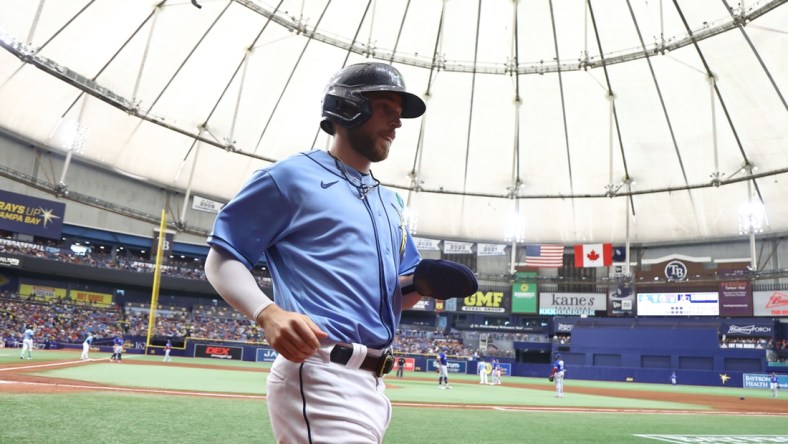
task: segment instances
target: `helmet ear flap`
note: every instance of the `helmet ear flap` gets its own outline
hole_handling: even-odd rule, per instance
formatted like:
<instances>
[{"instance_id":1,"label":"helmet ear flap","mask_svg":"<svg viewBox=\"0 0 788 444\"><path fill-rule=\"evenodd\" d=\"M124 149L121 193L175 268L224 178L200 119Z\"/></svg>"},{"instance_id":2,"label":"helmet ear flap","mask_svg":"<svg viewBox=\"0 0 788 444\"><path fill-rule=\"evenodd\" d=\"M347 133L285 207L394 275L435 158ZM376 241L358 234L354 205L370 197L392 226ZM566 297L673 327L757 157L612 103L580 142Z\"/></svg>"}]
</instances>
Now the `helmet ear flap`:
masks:
<instances>
[{"instance_id":1,"label":"helmet ear flap","mask_svg":"<svg viewBox=\"0 0 788 444\"><path fill-rule=\"evenodd\" d=\"M326 93L323 104L323 115L324 119L321 122L321 128L328 133L333 135L335 133L332 122L348 128L356 127L360 125L371 117L372 111L369 100L357 93L341 92L342 96L329 93Z\"/></svg>"}]
</instances>

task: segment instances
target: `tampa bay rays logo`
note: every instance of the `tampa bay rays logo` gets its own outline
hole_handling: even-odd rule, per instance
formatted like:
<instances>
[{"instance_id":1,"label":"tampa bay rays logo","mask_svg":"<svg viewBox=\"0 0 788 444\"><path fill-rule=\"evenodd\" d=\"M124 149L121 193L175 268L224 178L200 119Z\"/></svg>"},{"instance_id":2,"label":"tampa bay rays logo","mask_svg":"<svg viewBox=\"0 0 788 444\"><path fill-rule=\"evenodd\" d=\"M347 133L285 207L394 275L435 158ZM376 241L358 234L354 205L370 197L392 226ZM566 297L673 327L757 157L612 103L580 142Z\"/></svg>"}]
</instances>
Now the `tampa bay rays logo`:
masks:
<instances>
[{"instance_id":1,"label":"tampa bay rays logo","mask_svg":"<svg viewBox=\"0 0 788 444\"><path fill-rule=\"evenodd\" d=\"M675 260L668 263L665 268L665 275L668 279L675 280L684 280L687 276L687 268L685 264L679 261Z\"/></svg>"}]
</instances>

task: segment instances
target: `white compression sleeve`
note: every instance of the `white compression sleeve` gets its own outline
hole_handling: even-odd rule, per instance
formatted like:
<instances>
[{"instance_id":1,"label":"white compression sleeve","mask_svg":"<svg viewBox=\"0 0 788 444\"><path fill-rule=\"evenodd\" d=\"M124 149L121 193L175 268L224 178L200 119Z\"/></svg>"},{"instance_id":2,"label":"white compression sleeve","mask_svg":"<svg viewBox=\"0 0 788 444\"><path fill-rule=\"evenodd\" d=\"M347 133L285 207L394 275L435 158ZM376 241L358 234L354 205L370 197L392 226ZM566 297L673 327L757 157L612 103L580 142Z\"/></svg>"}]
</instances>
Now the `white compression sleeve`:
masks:
<instances>
[{"instance_id":1,"label":"white compression sleeve","mask_svg":"<svg viewBox=\"0 0 788 444\"><path fill-rule=\"evenodd\" d=\"M218 249L212 247L206 259L205 268L206 277L222 298L238 311L256 322L258 314L274 302L261 291L254 277L244 264Z\"/></svg>"}]
</instances>

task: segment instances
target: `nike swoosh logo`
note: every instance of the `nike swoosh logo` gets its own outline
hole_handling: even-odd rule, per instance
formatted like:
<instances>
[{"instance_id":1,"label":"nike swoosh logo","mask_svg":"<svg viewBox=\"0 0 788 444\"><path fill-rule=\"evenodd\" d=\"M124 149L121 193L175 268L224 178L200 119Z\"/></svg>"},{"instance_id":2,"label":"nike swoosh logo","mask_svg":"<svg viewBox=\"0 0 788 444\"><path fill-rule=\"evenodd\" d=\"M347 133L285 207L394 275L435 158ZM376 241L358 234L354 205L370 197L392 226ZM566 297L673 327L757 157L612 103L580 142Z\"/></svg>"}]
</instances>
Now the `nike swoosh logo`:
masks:
<instances>
[{"instance_id":1,"label":"nike swoosh logo","mask_svg":"<svg viewBox=\"0 0 788 444\"><path fill-rule=\"evenodd\" d=\"M338 181L329 182L321 181L321 187L324 189L326 189L337 183Z\"/></svg>"}]
</instances>

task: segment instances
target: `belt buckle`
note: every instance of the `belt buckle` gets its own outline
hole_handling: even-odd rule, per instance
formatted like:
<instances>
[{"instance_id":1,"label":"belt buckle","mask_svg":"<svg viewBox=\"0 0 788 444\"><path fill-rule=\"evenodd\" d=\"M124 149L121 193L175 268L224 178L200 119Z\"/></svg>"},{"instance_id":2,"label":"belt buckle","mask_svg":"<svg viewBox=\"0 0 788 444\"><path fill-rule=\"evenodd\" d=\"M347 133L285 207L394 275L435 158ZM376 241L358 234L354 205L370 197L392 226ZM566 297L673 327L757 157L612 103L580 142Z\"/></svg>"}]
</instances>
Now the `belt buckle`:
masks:
<instances>
[{"instance_id":1,"label":"belt buckle","mask_svg":"<svg viewBox=\"0 0 788 444\"><path fill-rule=\"evenodd\" d=\"M378 362L378 368L376 369L376 373L378 377L382 377L386 374L390 373L393 368L394 364L394 358L392 352L388 348L380 358Z\"/></svg>"}]
</instances>

